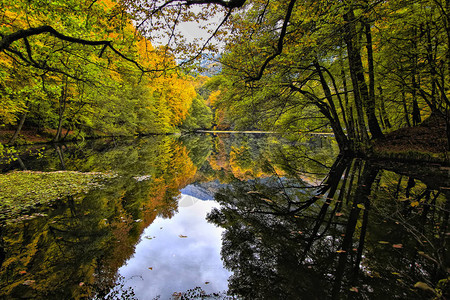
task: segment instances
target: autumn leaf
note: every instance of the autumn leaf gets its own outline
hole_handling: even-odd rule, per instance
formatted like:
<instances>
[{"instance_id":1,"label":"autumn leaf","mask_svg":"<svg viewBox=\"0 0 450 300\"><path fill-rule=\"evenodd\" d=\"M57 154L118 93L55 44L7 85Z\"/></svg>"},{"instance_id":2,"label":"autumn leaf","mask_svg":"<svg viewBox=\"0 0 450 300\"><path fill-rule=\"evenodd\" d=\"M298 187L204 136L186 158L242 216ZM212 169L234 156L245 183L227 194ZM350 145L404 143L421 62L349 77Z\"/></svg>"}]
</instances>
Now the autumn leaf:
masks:
<instances>
[{"instance_id":1,"label":"autumn leaf","mask_svg":"<svg viewBox=\"0 0 450 300\"><path fill-rule=\"evenodd\" d=\"M419 201L414 201L413 203L412 201L410 205L413 207L415 207L419 205Z\"/></svg>"},{"instance_id":2,"label":"autumn leaf","mask_svg":"<svg viewBox=\"0 0 450 300\"><path fill-rule=\"evenodd\" d=\"M182 238L187 238L187 236L180 234L179 237Z\"/></svg>"},{"instance_id":3,"label":"autumn leaf","mask_svg":"<svg viewBox=\"0 0 450 300\"><path fill-rule=\"evenodd\" d=\"M401 244L393 244L393 247L398 249L403 248L403 245Z\"/></svg>"}]
</instances>

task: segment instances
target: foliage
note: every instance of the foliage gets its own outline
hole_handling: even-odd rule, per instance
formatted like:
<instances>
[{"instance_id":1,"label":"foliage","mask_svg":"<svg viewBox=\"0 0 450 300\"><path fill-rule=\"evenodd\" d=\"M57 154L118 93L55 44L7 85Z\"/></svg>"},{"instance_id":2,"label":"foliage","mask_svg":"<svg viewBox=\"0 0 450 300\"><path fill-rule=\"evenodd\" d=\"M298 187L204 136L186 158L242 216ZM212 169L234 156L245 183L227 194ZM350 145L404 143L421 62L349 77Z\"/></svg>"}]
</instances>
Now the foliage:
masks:
<instances>
[{"instance_id":1,"label":"foliage","mask_svg":"<svg viewBox=\"0 0 450 300\"><path fill-rule=\"evenodd\" d=\"M432 113L446 120L449 102L448 85L450 75L448 65L449 42L448 37L448 7L444 1L421 1L417 2L393 1L346 1L333 3L320 1L276 1L248 1L245 10L235 15L231 24L225 52L221 60L224 67L221 76L229 81L217 87L220 92L219 101L236 122L242 126L293 132L300 130L328 132L331 128L342 152L352 153L370 149L369 139L381 138L384 132L417 124Z\"/></svg>"},{"instance_id":2,"label":"foliage","mask_svg":"<svg viewBox=\"0 0 450 300\"><path fill-rule=\"evenodd\" d=\"M53 33L32 35L19 39L4 49L0 56L0 74L2 95L0 99L0 122L20 131L22 127L36 127L42 132L46 129L54 129L53 140L63 140L71 132L71 137L79 138L102 135L112 136L171 132L186 119L192 100L196 95L191 78L175 70L175 58L161 48L154 48L148 40L138 33L132 23L131 15L125 12L126 8L122 3L106 0L91 3L76 1L45 1L41 2L17 1L3 1L1 15L2 25L2 42L17 34L51 25L59 34L76 40L67 40ZM88 44L93 40L111 40L115 40L113 48L100 44ZM142 73L144 69L167 69L164 73L158 72ZM10 142L15 143L16 136Z\"/></svg>"},{"instance_id":3,"label":"foliage","mask_svg":"<svg viewBox=\"0 0 450 300\"><path fill-rule=\"evenodd\" d=\"M181 127L189 130L202 129L209 129L212 124L212 112L210 108L205 104L204 100L196 96L193 100L187 116L183 123L182 122Z\"/></svg>"}]
</instances>

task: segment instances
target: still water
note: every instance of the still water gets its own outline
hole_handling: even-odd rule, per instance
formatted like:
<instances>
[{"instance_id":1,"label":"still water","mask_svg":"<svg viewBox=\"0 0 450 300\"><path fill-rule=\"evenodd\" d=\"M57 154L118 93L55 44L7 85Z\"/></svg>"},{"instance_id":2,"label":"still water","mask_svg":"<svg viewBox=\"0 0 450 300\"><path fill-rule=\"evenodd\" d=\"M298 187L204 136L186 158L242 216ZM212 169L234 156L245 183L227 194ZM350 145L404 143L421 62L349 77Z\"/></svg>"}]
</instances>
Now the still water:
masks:
<instances>
[{"instance_id":1,"label":"still water","mask_svg":"<svg viewBox=\"0 0 450 300\"><path fill-rule=\"evenodd\" d=\"M100 141L32 148L15 157L15 161L1 166L4 173L14 170L102 172L112 172L117 175L102 186L85 194L64 197L34 213L33 218L3 224L0 230L0 297L10 299L333 299L429 299L448 296L450 259L448 254L450 177L448 168L429 164L416 165L342 158L331 140L315 136L293 143L275 135L236 135L159 136L133 140Z\"/></svg>"}]
</instances>

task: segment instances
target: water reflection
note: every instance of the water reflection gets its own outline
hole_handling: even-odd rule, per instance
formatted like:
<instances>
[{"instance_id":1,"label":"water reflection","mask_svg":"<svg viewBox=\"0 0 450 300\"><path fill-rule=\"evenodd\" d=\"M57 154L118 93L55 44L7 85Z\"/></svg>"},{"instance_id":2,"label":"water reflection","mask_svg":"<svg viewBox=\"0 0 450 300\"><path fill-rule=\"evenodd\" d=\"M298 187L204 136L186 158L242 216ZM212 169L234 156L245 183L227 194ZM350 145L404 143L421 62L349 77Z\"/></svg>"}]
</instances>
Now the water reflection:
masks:
<instances>
[{"instance_id":1,"label":"water reflection","mask_svg":"<svg viewBox=\"0 0 450 300\"><path fill-rule=\"evenodd\" d=\"M204 297L220 299L234 296L244 299L302 299L353 298L376 299L387 296L394 299L431 298L448 293L448 283L438 281L448 277L449 257L447 252L449 212L448 195L450 188L448 169L434 165L415 166L337 157L337 148L327 139L316 138L300 143L288 142L276 136L192 135L179 138L164 136L135 140L108 141L91 141L81 144L60 145L45 150L33 148L10 164L2 166L4 172L13 169L44 170L111 171L119 175L102 189L94 190L85 195L73 195L41 210L40 217L1 227L0 262L0 296L8 298L52 298L59 299L106 298L151 299L159 295L162 299ZM214 293L228 289L228 295Z\"/></svg>"},{"instance_id":2,"label":"water reflection","mask_svg":"<svg viewBox=\"0 0 450 300\"><path fill-rule=\"evenodd\" d=\"M214 226L208 225L206 221L206 215L217 203L210 201L197 201L193 206L180 208L179 213L170 219L157 218L143 233L141 240L136 247L134 254L118 272L123 277L127 287L132 287L138 299L152 299L159 295L163 299L168 299L176 292L183 292L196 287L200 287L208 294L227 290L227 280L231 272L224 270L220 255L222 229ZM188 195L182 195L181 202Z\"/></svg>"},{"instance_id":3,"label":"water reflection","mask_svg":"<svg viewBox=\"0 0 450 300\"><path fill-rule=\"evenodd\" d=\"M228 291L245 299L325 299L358 298L375 299L386 297L404 299L431 298L439 294L448 294L448 286L438 280L448 277L449 258L447 251L449 206L446 195L449 185L448 177L441 177L439 184L440 190L435 190L417 179L387 171L370 162L337 157L322 185L315 187L301 180L277 176L267 180L235 181L231 187L223 189L215 196L221 205L221 209L215 209L208 217L210 221L226 229L222 251L225 266L233 271Z\"/></svg>"}]
</instances>

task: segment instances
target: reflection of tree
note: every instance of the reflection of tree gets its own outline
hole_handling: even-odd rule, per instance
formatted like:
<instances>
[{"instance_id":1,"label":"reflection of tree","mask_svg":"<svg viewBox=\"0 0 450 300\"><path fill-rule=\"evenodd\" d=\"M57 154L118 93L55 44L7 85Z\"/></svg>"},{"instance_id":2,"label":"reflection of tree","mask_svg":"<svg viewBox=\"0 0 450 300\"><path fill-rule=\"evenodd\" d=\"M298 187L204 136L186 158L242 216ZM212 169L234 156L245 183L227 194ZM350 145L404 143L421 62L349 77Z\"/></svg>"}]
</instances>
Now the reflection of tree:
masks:
<instances>
[{"instance_id":1,"label":"reflection of tree","mask_svg":"<svg viewBox=\"0 0 450 300\"><path fill-rule=\"evenodd\" d=\"M142 232L157 216L170 217L177 208L177 201L179 190L191 181L197 169L189 158L187 149L173 138L167 137L156 137L146 141L141 140L131 145L127 144L103 145L100 151L87 150L87 154L76 149L66 148L64 152L64 165L67 169L92 170L112 170L120 175L103 189L91 191L87 194L57 201L54 208L42 208L45 215L19 223L1 227L1 245L0 258L3 262L0 271L0 297L20 298L18 297L62 299L77 299L95 295L99 298L105 297L112 287L116 285L116 271L132 254ZM62 149L58 147L55 155L46 158L40 163L48 163L49 167L61 166Z\"/></svg>"},{"instance_id":2,"label":"reflection of tree","mask_svg":"<svg viewBox=\"0 0 450 300\"><path fill-rule=\"evenodd\" d=\"M226 267L234 272L230 280L230 293L248 299L311 299L359 297L368 298L379 298L386 295L402 298L427 296L421 291L414 290L412 285L422 280L433 287L439 279L446 277L445 271L434 277L435 269L445 270L431 260L439 261L436 255L430 255L431 261L419 254L423 252L430 254L429 250L417 247L417 237L406 226L419 229L428 226L422 233L422 238L433 239L434 235L443 229L435 230L425 224L432 222L448 224L445 211L439 211L438 201L432 202L432 196L422 207L410 206L415 201L408 202L407 211L421 217L429 204L435 206L435 215L428 213L427 220L419 219L402 227L396 225L392 208L393 200L389 199L384 191L380 191L380 185L388 185L385 172L380 173L379 168L367 162L339 157L332 166L328 175L320 186L313 188L297 178L292 180L276 176L269 178L244 182L234 181L231 186L217 193L216 198L222 207L213 211L208 217L211 222L226 228L223 238L222 256ZM445 243L445 236L439 244L436 238L434 244L442 253ZM396 231L395 236L385 236L390 231L392 225ZM411 273L411 266L419 269ZM409 187L405 181L405 192ZM411 186L408 194L413 195Z\"/></svg>"}]
</instances>

